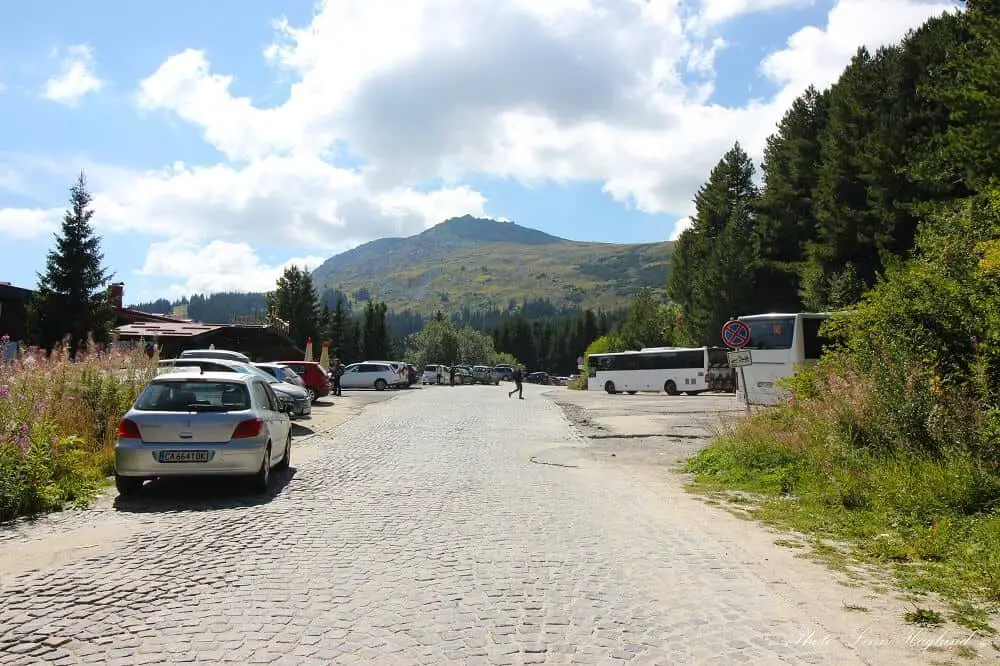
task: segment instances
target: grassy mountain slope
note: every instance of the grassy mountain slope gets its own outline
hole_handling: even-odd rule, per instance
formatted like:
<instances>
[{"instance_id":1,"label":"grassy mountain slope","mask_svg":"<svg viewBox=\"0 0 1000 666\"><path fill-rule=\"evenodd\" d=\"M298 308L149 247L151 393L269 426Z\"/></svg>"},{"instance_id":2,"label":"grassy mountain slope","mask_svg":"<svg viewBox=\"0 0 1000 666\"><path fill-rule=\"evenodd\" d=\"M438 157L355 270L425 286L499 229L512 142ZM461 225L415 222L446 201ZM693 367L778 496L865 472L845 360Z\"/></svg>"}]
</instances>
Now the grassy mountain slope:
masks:
<instances>
[{"instance_id":1,"label":"grassy mountain slope","mask_svg":"<svg viewBox=\"0 0 1000 666\"><path fill-rule=\"evenodd\" d=\"M413 237L378 239L329 259L312 273L317 287L338 289L349 295L366 294L386 302L392 310L410 309L429 315L439 309L446 312L465 307L476 309L507 306L509 302L545 298L557 305L611 309L626 306L638 288L647 285L662 292L665 288L672 242L626 245L570 241L515 224L466 216L446 221Z\"/></svg>"}]
</instances>

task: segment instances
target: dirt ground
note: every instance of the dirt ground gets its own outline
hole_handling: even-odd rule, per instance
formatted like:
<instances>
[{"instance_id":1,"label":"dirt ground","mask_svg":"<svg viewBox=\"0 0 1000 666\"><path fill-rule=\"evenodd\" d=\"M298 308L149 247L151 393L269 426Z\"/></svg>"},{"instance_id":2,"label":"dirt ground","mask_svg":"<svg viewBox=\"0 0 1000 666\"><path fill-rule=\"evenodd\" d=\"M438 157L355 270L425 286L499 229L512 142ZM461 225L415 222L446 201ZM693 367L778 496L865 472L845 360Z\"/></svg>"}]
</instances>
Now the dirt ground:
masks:
<instances>
[{"instance_id":1,"label":"dirt ground","mask_svg":"<svg viewBox=\"0 0 1000 666\"><path fill-rule=\"evenodd\" d=\"M706 445L715 434L745 414L733 395L669 396L662 394L610 395L605 393L554 388L544 393L558 404L581 436L581 446L552 449L536 453L535 462L590 470L596 474L624 474L631 483L647 487L652 508L685 525L698 524L705 536L726 545L726 558L738 558L748 571L776 588L827 629L828 635L803 637L805 641L836 641L854 646L871 664L1000 664L1000 638L977 633L950 622L934 628L922 628L905 622L903 614L914 609L912 599L895 587L888 573L876 570L852 571L852 577L831 569L810 555L808 541L799 535L779 531L738 516L722 505L685 489L691 478L683 472L683 461ZM921 597L919 606L938 608L947 618L947 608Z\"/></svg>"}]
</instances>

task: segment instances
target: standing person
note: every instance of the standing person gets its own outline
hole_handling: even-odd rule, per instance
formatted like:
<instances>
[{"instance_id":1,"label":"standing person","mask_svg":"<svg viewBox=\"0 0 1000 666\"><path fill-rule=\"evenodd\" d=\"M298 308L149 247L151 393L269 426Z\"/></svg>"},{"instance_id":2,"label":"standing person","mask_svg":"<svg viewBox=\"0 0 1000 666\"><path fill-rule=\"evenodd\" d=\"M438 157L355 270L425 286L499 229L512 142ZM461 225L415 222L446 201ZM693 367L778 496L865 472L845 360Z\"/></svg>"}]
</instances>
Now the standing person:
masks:
<instances>
[{"instance_id":1,"label":"standing person","mask_svg":"<svg viewBox=\"0 0 1000 666\"><path fill-rule=\"evenodd\" d=\"M341 378L344 373L344 368L339 358L335 358L332 365L331 374L333 382L333 386L332 388L334 396L342 396Z\"/></svg>"},{"instance_id":2,"label":"standing person","mask_svg":"<svg viewBox=\"0 0 1000 666\"><path fill-rule=\"evenodd\" d=\"M439 363L436 367L436 385L443 385L442 367Z\"/></svg>"},{"instance_id":3,"label":"standing person","mask_svg":"<svg viewBox=\"0 0 1000 666\"><path fill-rule=\"evenodd\" d=\"M524 400L523 393L523 375L520 365L514 370L513 379L515 383L515 388L509 392L508 397L512 397L514 393L518 393L520 399Z\"/></svg>"},{"instance_id":4,"label":"standing person","mask_svg":"<svg viewBox=\"0 0 1000 666\"><path fill-rule=\"evenodd\" d=\"M455 383L455 377L456 371L454 366L451 366L449 370L450 372L450 386L454 387Z\"/></svg>"}]
</instances>

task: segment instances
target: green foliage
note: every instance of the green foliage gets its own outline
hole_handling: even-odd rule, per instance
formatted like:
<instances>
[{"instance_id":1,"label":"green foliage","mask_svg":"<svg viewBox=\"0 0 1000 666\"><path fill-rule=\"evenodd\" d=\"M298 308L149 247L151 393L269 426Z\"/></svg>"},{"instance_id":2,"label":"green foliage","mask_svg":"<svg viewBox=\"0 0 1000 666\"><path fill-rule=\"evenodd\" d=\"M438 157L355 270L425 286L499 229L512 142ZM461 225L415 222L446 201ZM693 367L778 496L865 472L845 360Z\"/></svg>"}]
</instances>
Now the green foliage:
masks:
<instances>
[{"instance_id":1,"label":"green foliage","mask_svg":"<svg viewBox=\"0 0 1000 666\"><path fill-rule=\"evenodd\" d=\"M38 287L28 306L28 318L29 340L49 350L65 338L68 342L71 354L82 348L89 336L99 342L107 342L114 320L114 311L103 288L111 277L102 264L104 256L101 250L101 240L94 232L91 222L94 212L90 207L92 199L86 185L85 177L82 173L71 189L70 206L64 216L60 233L56 236L54 249L48 252L45 272L39 275Z\"/></svg>"},{"instance_id":2,"label":"green foliage","mask_svg":"<svg viewBox=\"0 0 1000 666\"><path fill-rule=\"evenodd\" d=\"M22 354L10 364L0 364L0 521L22 515L57 509L68 502L83 502L90 498L105 477L113 472L113 450L119 420L155 372L155 361L141 352L102 352L92 347L78 352L72 363L64 349L58 348L51 356Z\"/></svg>"},{"instance_id":3,"label":"green foliage","mask_svg":"<svg viewBox=\"0 0 1000 666\"><path fill-rule=\"evenodd\" d=\"M717 342L722 324L734 315L747 313L753 297L753 278L757 265L754 236L759 193L753 181L754 167L749 157L737 143L715 166L706 184L700 188L695 198L696 214L690 227L681 234L675 246L668 286L669 297L683 310L684 337L701 344L713 344Z\"/></svg>"},{"instance_id":4,"label":"green foliage","mask_svg":"<svg viewBox=\"0 0 1000 666\"><path fill-rule=\"evenodd\" d=\"M492 337L470 327L458 327L453 321L442 318L429 321L422 330L410 336L406 342L407 358L419 368L429 363L452 365L461 363L494 365L501 363L516 363L514 357L509 354L495 351Z\"/></svg>"},{"instance_id":5,"label":"green foliage","mask_svg":"<svg viewBox=\"0 0 1000 666\"><path fill-rule=\"evenodd\" d=\"M289 328L289 337L298 345L304 348L308 338L319 339L320 325L320 313L317 293L308 270L294 266L289 266L278 279L275 290L266 295L270 315L287 323Z\"/></svg>"},{"instance_id":6,"label":"green foliage","mask_svg":"<svg viewBox=\"0 0 1000 666\"><path fill-rule=\"evenodd\" d=\"M387 309L386 304L371 300L366 303L363 320L361 341L364 358L374 360L388 360L393 356L392 342L386 319Z\"/></svg>"}]
</instances>

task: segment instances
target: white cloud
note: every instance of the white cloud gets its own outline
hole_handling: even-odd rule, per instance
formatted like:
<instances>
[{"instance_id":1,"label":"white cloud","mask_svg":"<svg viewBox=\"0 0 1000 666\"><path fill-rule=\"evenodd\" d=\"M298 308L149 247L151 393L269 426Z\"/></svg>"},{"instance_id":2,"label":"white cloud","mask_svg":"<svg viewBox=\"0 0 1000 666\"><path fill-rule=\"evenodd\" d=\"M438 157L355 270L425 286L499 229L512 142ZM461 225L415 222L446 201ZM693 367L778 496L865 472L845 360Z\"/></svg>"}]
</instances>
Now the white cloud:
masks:
<instances>
[{"instance_id":1,"label":"white cloud","mask_svg":"<svg viewBox=\"0 0 1000 666\"><path fill-rule=\"evenodd\" d=\"M185 280L183 285L175 285L173 296L197 293L209 293L223 291L268 291L273 289L278 278L287 267L294 265L312 270L324 261L325 257L311 256L294 258L276 265L265 264L250 244L243 242L214 241L204 244L183 239L175 239L164 242L155 242L150 245L143 267L137 271L138 275L149 277L166 277Z\"/></svg>"},{"instance_id":2,"label":"white cloud","mask_svg":"<svg viewBox=\"0 0 1000 666\"><path fill-rule=\"evenodd\" d=\"M37 238L53 232L58 228L63 211L59 209L26 209L6 208L0 210L0 237L6 236L18 240L28 240Z\"/></svg>"},{"instance_id":3,"label":"white cloud","mask_svg":"<svg viewBox=\"0 0 1000 666\"><path fill-rule=\"evenodd\" d=\"M297 27L278 20L276 41L262 55L294 82L286 102L267 108L231 93L234 74L214 72L205 52L191 48L166 58L138 87L135 103L145 111L172 114L195 126L228 160L213 166L176 165L146 174L87 169L96 194L97 222L112 232L150 233L190 248L212 242L299 244L309 256L381 236L410 234L453 215L483 215L485 197L463 183L469 174L486 174L530 184L545 182L599 181L610 196L644 211L690 216L692 196L716 161L737 139L755 158L791 100L810 83L832 83L858 46L893 42L947 5L913 0L838 0L824 26L803 28L761 63L761 72L782 87L776 97L733 108L707 103L713 91L714 56L726 44L706 26L750 12L803 4L797 0L704 0L692 20L682 0L505 0L321 0L309 25ZM332 164L330 155L345 148L365 164L352 170ZM259 264L234 264L232 270L260 271ZM426 182L444 183L439 189L424 191Z\"/></svg>"},{"instance_id":4,"label":"white cloud","mask_svg":"<svg viewBox=\"0 0 1000 666\"><path fill-rule=\"evenodd\" d=\"M86 94L100 90L103 85L102 81L93 73L94 61L91 48L84 44L68 47L66 56L62 59L60 74L49 79L45 84L42 96L46 99L72 107L76 106L81 98Z\"/></svg>"},{"instance_id":5,"label":"white cloud","mask_svg":"<svg viewBox=\"0 0 1000 666\"><path fill-rule=\"evenodd\" d=\"M756 13L763 13L779 9L807 7L814 4L816 0L701 0L700 10L692 24L702 27L723 23L745 15Z\"/></svg>"}]
</instances>

